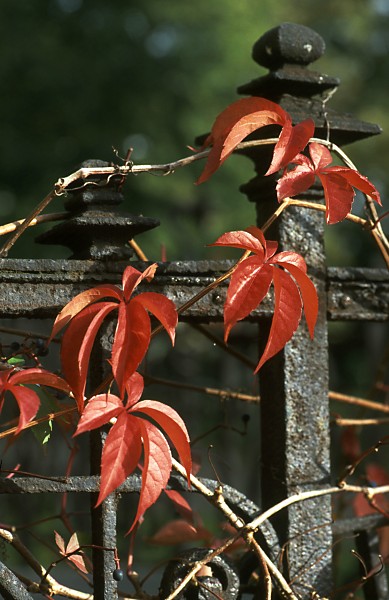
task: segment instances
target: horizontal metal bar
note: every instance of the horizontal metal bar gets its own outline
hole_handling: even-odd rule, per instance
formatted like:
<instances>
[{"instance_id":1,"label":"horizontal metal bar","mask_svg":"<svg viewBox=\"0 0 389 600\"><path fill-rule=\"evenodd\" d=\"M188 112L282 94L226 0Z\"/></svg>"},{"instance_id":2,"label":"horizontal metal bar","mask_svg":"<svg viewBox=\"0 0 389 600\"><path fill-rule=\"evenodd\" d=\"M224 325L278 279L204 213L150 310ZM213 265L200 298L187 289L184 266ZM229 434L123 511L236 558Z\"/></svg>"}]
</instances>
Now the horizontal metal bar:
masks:
<instances>
[{"instance_id":1,"label":"horizontal metal bar","mask_svg":"<svg viewBox=\"0 0 389 600\"><path fill-rule=\"evenodd\" d=\"M120 284L122 273L128 262L120 262L57 260L0 259L0 317L7 318L25 317L44 318L54 317L65 304L77 294L91 287L104 283ZM389 274L385 269L329 268L327 274L328 320L365 320L384 321L389 320ZM232 266L233 261L181 261L160 264L155 278L147 289L166 294L178 306L182 305ZM183 318L206 322L222 320L227 281L185 312ZM271 298L266 298L259 309L253 312L249 320L256 320L262 317L269 317L272 313ZM141 262L130 262L134 267L142 270L146 264Z\"/></svg>"},{"instance_id":2,"label":"horizontal metal bar","mask_svg":"<svg viewBox=\"0 0 389 600\"><path fill-rule=\"evenodd\" d=\"M100 476L76 476L50 479L31 477L15 477L8 479L0 479L0 494L32 494L73 492L78 493L94 493L99 492ZM248 522L260 513L260 509L256 504L239 491L227 485L222 485L223 495L225 500L236 514ZM260 528L261 543L265 544L274 560L279 553L280 548L277 536L270 522L266 521ZM141 477L137 475L131 475L117 489L117 494L130 493L141 493ZM195 487L188 488L186 480L180 475L172 474L169 481L168 489L173 489L181 492L198 493ZM204 478L199 478L202 483L213 492L219 487L220 482Z\"/></svg>"}]
</instances>

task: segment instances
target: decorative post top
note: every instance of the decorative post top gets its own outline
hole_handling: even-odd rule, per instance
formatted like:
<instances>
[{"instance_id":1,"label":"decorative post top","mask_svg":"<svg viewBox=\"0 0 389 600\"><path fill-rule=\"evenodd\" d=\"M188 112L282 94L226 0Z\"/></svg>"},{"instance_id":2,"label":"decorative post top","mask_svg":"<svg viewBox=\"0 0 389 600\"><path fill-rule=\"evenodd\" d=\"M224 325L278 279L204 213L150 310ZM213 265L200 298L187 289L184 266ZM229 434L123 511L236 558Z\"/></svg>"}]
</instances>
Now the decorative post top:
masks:
<instances>
[{"instance_id":1,"label":"decorative post top","mask_svg":"<svg viewBox=\"0 0 389 600\"><path fill-rule=\"evenodd\" d=\"M325 42L319 34L306 26L292 23L284 23L266 32L253 46L252 56L255 62L261 66L269 69L269 73L241 86L237 90L239 94L264 97L278 103L291 114L294 122L299 122L310 116L314 119L316 126L316 136L325 137L330 129L331 140L340 146L382 132L378 125L363 122L348 114L342 114L328 108L326 103L329 94L339 86L339 79L310 69L309 65L320 58L325 53Z\"/></svg>"},{"instance_id":2,"label":"decorative post top","mask_svg":"<svg viewBox=\"0 0 389 600\"><path fill-rule=\"evenodd\" d=\"M325 42L321 36L311 29L305 26L292 23L284 23L265 33L253 46L252 55L253 59L260 65L268 68L274 70L281 68L286 64L295 65L308 65L315 61L323 55L325 51Z\"/></svg>"},{"instance_id":3,"label":"decorative post top","mask_svg":"<svg viewBox=\"0 0 389 600\"><path fill-rule=\"evenodd\" d=\"M160 225L158 220L140 215L131 215L117 211L117 207L123 202L124 197L121 190L122 177L116 175L107 180L99 176L90 176L84 179L80 185L79 181L74 189L69 188L64 205L69 214L68 219L50 229L36 238L37 243L61 245L70 248L72 252L71 259L122 260L133 258L134 254L128 243L134 236ZM109 163L99 160L87 160L80 165L85 168L92 167L107 167Z\"/></svg>"}]
</instances>

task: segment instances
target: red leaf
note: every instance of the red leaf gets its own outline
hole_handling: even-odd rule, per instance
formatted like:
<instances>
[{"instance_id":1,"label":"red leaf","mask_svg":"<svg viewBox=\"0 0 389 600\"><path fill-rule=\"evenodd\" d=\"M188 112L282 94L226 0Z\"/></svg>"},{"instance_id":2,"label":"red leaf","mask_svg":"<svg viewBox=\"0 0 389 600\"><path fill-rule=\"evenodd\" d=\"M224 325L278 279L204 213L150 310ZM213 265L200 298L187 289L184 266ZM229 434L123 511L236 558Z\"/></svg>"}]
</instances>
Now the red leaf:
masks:
<instances>
[{"instance_id":1,"label":"red leaf","mask_svg":"<svg viewBox=\"0 0 389 600\"><path fill-rule=\"evenodd\" d=\"M109 313L118 307L118 304L110 302L101 302L87 307L73 318L63 337L61 345L61 359L62 369L66 378L72 386L76 400L79 412L82 412L84 404L84 397L89 361L90 356L95 339L102 322Z\"/></svg>"},{"instance_id":2,"label":"red leaf","mask_svg":"<svg viewBox=\"0 0 389 600\"><path fill-rule=\"evenodd\" d=\"M224 308L224 323L225 329L224 340L227 341L231 329L239 320L243 319L251 313L261 302L268 292L272 279L273 274L272 269L261 260L258 256L254 255L243 261L237 268L231 277L230 283Z\"/></svg>"},{"instance_id":3,"label":"red leaf","mask_svg":"<svg viewBox=\"0 0 389 600\"><path fill-rule=\"evenodd\" d=\"M170 448L163 434L152 424L147 421L138 419L144 446L144 463L142 475L142 484L138 508L133 524L128 532L129 533L151 505L155 503L163 489L167 486L171 471L172 463Z\"/></svg>"},{"instance_id":4,"label":"red leaf","mask_svg":"<svg viewBox=\"0 0 389 600\"><path fill-rule=\"evenodd\" d=\"M125 301L129 301L131 295L136 287L145 279L149 282L153 278L158 267L157 263L153 263L153 264L147 267L141 274L138 270L131 266L126 267L122 279L123 293Z\"/></svg>"},{"instance_id":5,"label":"red leaf","mask_svg":"<svg viewBox=\"0 0 389 600\"><path fill-rule=\"evenodd\" d=\"M108 433L102 453L100 493L96 505L97 506L131 474L137 466L141 455L142 446L141 439L141 425L142 421L124 411L118 415L117 420Z\"/></svg>"},{"instance_id":6,"label":"red leaf","mask_svg":"<svg viewBox=\"0 0 389 600\"><path fill-rule=\"evenodd\" d=\"M285 198L297 196L309 189L314 184L316 177L314 172L303 165L299 165L294 169L287 172L279 179L276 185L278 201L280 202Z\"/></svg>"},{"instance_id":7,"label":"red leaf","mask_svg":"<svg viewBox=\"0 0 389 600\"><path fill-rule=\"evenodd\" d=\"M355 194L354 190L347 180L336 174L323 174L319 174L319 178L322 184L326 201L326 220L328 224L334 224L343 220L351 210Z\"/></svg>"},{"instance_id":8,"label":"red leaf","mask_svg":"<svg viewBox=\"0 0 389 600\"><path fill-rule=\"evenodd\" d=\"M369 463L366 467L366 471L367 485L372 487L386 485L389 483L389 476L386 470L374 463ZM377 511L367 500L364 494L360 493L355 495L353 506L355 513L357 517L364 516L370 514L376 513ZM388 513L389 511L389 501L387 496L382 494L378 494L374 496L374 503L382 510Z\"/></svg>"},{"instance_id":9,"label":"red leaf","mask_svg":"<svg viewBox=\"0 0 389 600\"><path fill-rule=\"evenodd\" d=\"M256 228L258 235L254 236L249 227L246 231L236 231L228 232L219 237L213 244L209 244L209 246L225 246L249 250L259 256L265 257L266 241L260 229ZM263 240L259 238L261 233Z\"/></svg>"},{"instance_id":10,"label":"red leaf","mask_svg":"<svg viewBox=\"0 0 389 600\"><path fill-rule=\"evenodd\" d=\"M125 410L122 401L115 395L107 393L94 396L89 400L81 416L74 436L78 435L85 432L102 426L110 422L113 417L117 417L119 413Z\"/></svg>"},{"instance_id":11,"label":"red leaf","mask_svg":"<svg viewBox=\"0 0 389 600\"><path fill-rule=\"evenodd\" d=\"M80 554L74 554L72 555L67 557L67 561L68 560L74 564L80 571L86 574L88 573L88 570L85 564L83 556Z\"/></svg>"},{"instance_id":12,"label":"red leaf","mask_svg":"<svg viewBox=\"0 0 389 600\"><path fill-rule=\"evenodd\" d=\"M134 300L134 302L138 302L158 319L167 332L173 345L175 340L175 331L178 321L178 316L176 308L173 302L169 299L161 294L152 292L145 292L138 295Z\"/></svg>"},{"instance_id":13,"label":"red leaf","mask_svg":"<svg viewBox=\"0 0 389 600\"><path fill-rule=\"evenodd\" d=\"M296 125L293 128L291 120L286 121L281 132L279 139L275 147L272 161L266 175L269 175L276 172L285 167L305 148L308 143L310 138L314 136L315 125L313 119L308 119Z\"/></svg>"},{"instance_id":14,"label":"red leaf","mask_svg":"<svg viewBox=\"0 0 389 600\"><path fill-rule=\"evenodd\" d=\"M58 532L54 531L55 536L55 540L56 544L59 549L60 553L63 554L65 553L65 545L64 541L62 537Z\"/></svg>"},{"instance_id":15,"label":"red leaf","mask_svg":"<svg viewBox=\"0 0 389 600\"><path fill-rule=\"evenodd\" d=\"M52 336L68 323L69 325L63 339L61 354L63 369L67 377L74 387L76 398L80 413L83 407L85 386L90 356L94 341L103 320L113 309L118 309L119 315L112 350L111 362L113 373L119 387L122 399L124 397L126 380L132 375L146 354L150 341L151 326L148 311L155 315L167 331L173 343L177 324L177 313L174 305L170 300L159 294L145 292L131 299L132 292L144 280L150 281L154 276L157 267L156 263L147 267L143 273L131 266L125 269L122 280L123 290L116 286L111 285L101 286L80 294L64 307L55 322ZM106 296L115 298L115 302L97 302Z\"/></svg>"},{"instance_id":16,"label":"red leaf","mask_svg":"<svg viewBox=\"0 0 389 600\"><path fill-rule=\"evenodd\" d=\"M76 532L74 532L71 537L66 547L66 553L71 553L77 551L80 547L80 546Z\"/></svg>"},{"instance_id":17,"label":"red leaf","mask_svg":"<svg viewBox=\"0 0 389 600\"><path fill-rule=\"evenodd\" d=\"M68 560L74 564L79 570L85 573L88 573L84 560L81 554L71 554L77 551L80 547L78 539L76 532L73 533L69 541L65 551L65 544L63 538L54 530L56 543L59 549L61 555L65 556Z\"/></svg>"},{"instance_id":18,"label":"red leaf","mask_svg":"<svg viewBox=\"0 0 389 600\"><path fill-rule=\"evenodd\" d=\"M143 392L144 388L144 381L142 376L138 372L134 372L131 376L126 382L126 389L128 397L127 399L126 406L127 409L136 403L140 398Z\"/></svg>"},{"instance_id":19,"label":"red leaf","mask_svg":"<svg viewBox=\"0 0 389 600\"><path fill-rule=\"evenodd\" d=\"M240 320L248 316L261 302L266 295L273 279L275 290L275 299L274 314L268 342L264 354L257 367L255 372L272 356L284 347L298 326L301 316L301 309L303 304L308 327L311 337L313 335L318 313L318 302L317 293L314 285L308 277L306 264L303 257L294 252L283 252L276 254L277 242L266 241L261 230L253 226L244 231L235 231L224 234L213 245L229 245L252 251L254 255L247 258L238 264L231 277L224 309L225 341L227 341L231 328ZM277 268L271 265L280 265L286 272Z\"/></svg>"},{"instance_id":20,"label":"red leaf","mask_svg":"<svg viewBox=\"0 0 389 600\"><path fill-rule=\"evenodd\" d=\"M20 416L17 428L14 435L17 435L36 415L40 405L39 397L35 391L25 387L25 384L31 384L44 385L55 388L70 394L72 390L67 383L63 379L52 373L40 368L31 368L17 371L12 369L0 373L0 412L4 402L4 396L7 391L13 395L19 407Z\"/></svg>"},{"instance_id":21,"label":"red leaf","mask_svg":"<svg viewBox=\"0 0 389 600\"><path fill-rule=\"evenodd\" d=\"M214 123L210 134L204 143L202 149L203 149L213 144L216 140L224 135L242 118L251 113L264 110L273 111L279 114L282 120L286 120L286 113L279 105L265 99L257 97L249 97L240 99L231 104L218 115Z\"/></svg>"},{"instance_id":22,"label":"red leaf","mask_svg":"<svg viewBox=\"0 0 389 600\"><path fill-rule=\"evenodd\" d=\"M20 416L17 428L14 435L17 435L36 415L40 405L40 401L36 392L28 388L21 386L19 387L13 386L9 390L13 395L19 407L20 412Z\"/></svg>"},{"instance_id":23,"label":"red leaf","mask_svg":"<svg viewBox=\"0 0 389 600\"><path fill-rule=\"evenodd\" d=\"M11 376L12 381L12 385L18 384L34 384L43 385L57 389L69 394L72 392L72 389L65 380L55 374L38 367L26 369L19 371L14 371Z\"/></svg>"},{"instance_id":24,"label":"red leaf","mask_svg":"<svg viewBox=\"0 0 389 600\"><path fill-rule=\"evenodd\" d=\"M73 298L61 311L56 318L53 327L48 343L52 340L58 332L70 322L73 317L79 313L85 308L91 304L106 297L112 297L120 301L121 297L120 289L116 286L107 284L106 285L97 287L84 291Z\"/></svg>"},{"instance_id":25,"label":"red leaf","mask_svg":"<svg viewBox=\"0 0 389 600\"><path fill-rule=\"evenodd\" d=\"M217 118L212 128L211 133L206 140L203 147L213 145L203 171L196 183L199 184L207 180L233 151L240 142L252 132L264 126L274 124L283 125L289 117L279 105L268 100L256 97L247 98L241 99L227 107Z\"/></svg>"},{"instance_id":26,"label":"red leaf","mask_svg":"<svg viewBox=\"0 0 389 600\"><path fill-rule=\"evenodd\" d=\"M145 400L137 403L133 408L133 410L147 415L155 421L164 431L167 434L178 453L181 462L187 472L188 484L190 484L191 464L191 456L189 436L184 422L176 411L169 406L157 401L151 400Z\"/></svg>"},{"instance_id":27,"label":"red leaf","mask_svg":"<svg viewBox=\"0 0 389 600\"><path fill-rule=\"evenodd\" d=\"M268 340L262 356L254 372L257 373L264 363L280 351L291 338L298 326L301 316L302 301L297 287L293 280L286 273L280 269L273 267L274 303L274 314Z\"/></svg>"},{"instance_id":28,"label":"red leaf","mask_svg":"<svg viewBox=\"0 0 389 600\"><path fill-rule=\"evenodd\" d=\"M294 253L279 253L274 263L279 264L291 274L298 284L303 303L304 312L308 328L311 338L314 338L314 331L317 319L319 306L318 303L318 297L316 289L314 285L305 272L306 268L305 262L302 257ZM304 264L305 269L290 262L290 256L281 257L282 254L295 254L297 264L302 260ZM287 260L283 260L284 257Z\"/></svg>"},{"instance_id":29,"label":"red leaf","mask_svg":"<svg viewBox=\"0 0 389 600\"><path fill-rule=\"evenodd\" d=\"M380 196L374 185L356 170L345 167L334 166L328 167L331 161L331 154L325 146L312 142L309 146L310 159L302 155L298 155L293 160L298 166L281 177L277 185L277 195L279 201L291 196L299 195L311 187L317 175L323 186L326 204L326 219L328 224L334 224L344 219L351 210L355 194L354 188L359 190L371 197L379 204L381 204Z\"/></svg>"},{"instance_id":30,"label":"red leaf","mask_svg":"<svg viewBox=\"0 0 389 600\"><path fill-rule=\"evenodd\" d=\"M149 316L141 304L137 302L135 297L129 304L121 303L119 309L119 317L112 349L112 357L111 362L113 374L118 385L119 389L120 397L124 397L126 382L142 361L146 353L150 341L151 329Z\"/></svg>"},{"instance_id":31,"label":"red leaf","mask_svg":"<svg viewBox=\"0 0 389 600\"><path fill-rule=\"evenodd\" d=\"M164 489L165 493L174 505L177 512L186 522L193 524L194 520L193 511L186 499L182 496L183 495L175 490Z\"/></svg>"},{"instance_id":32,"label":"red leaf","mask_svg":"<svg viewBox=\"0 0 389 600\"><path fill-rule=\"evenodd\" d=\"M202 528L199 529L186 521L181 519L177 519L166 524L153 536L148 541L154 544L163 545L175 545L198 540L209 540L211 536L210 533Z\"/></svg>"}]
</instances>

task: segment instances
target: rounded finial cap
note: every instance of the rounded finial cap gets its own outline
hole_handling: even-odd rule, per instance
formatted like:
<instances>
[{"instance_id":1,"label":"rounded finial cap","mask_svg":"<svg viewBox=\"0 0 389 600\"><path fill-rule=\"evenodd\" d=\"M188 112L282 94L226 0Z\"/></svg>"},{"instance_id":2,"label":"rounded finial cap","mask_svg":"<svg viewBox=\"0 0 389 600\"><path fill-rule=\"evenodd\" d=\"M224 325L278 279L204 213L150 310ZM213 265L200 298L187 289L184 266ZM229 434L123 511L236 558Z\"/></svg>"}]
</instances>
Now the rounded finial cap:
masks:
<instances>
[{"instance_id":1,"label":"rounded finial cap","mask_svg":"<svg viewBox=\"0 0 389 600\"><path fill-rule=\"evenodd\" d=\"M275 70L281 67L285 64L307 65L313 62L322 56L325 51L325 43L322 37L315 31L305 26L292 23L284 23L266 32L254 45L252 55L254 60L259 64L271 70Z\"/></svg>"}]
</instances>

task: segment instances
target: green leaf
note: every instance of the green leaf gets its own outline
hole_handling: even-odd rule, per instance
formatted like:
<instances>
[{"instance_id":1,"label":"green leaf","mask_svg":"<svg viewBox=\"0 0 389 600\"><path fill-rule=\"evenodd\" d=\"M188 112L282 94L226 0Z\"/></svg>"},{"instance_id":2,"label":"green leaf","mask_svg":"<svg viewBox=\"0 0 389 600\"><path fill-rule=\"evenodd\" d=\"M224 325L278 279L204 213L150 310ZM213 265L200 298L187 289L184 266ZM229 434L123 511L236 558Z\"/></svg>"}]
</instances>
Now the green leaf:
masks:
<instances>
[{"instance_id":1,"label":"green leaf","mask_svg":"<svg viewBox=\"0 0 389 600\"><path fill-rule=\"evenodd\" d=\"M7 360L7 364L12 365L21 366L25 364L25 360L22 355L17 355Z\"/></svg>"}]
</instances>

